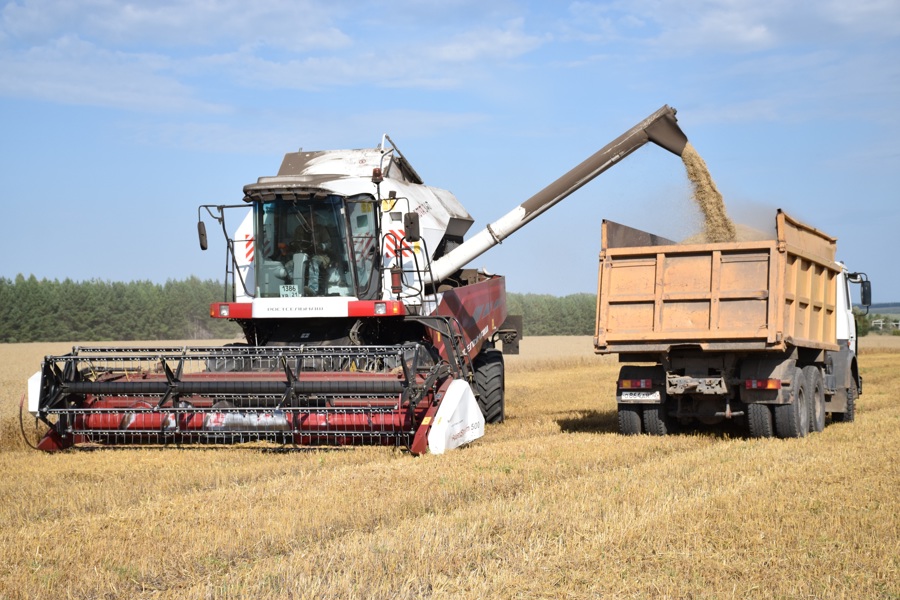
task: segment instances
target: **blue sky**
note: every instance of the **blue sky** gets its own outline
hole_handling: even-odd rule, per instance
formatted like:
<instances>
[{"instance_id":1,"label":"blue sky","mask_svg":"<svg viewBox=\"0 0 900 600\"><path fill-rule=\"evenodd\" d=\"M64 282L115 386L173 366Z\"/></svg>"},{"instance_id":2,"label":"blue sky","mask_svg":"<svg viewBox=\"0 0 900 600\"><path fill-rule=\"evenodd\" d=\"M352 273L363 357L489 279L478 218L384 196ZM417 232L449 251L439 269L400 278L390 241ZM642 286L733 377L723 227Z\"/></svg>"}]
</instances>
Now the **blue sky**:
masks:
<instances>
[{"instance_id":1,"label":"blue sky","mask_svg":"<svg viewBox=\"0 0 900 600\"><path fill-rule=\"evenodd\" d=\"M634 0L615 2L470 1L238 0L119 2L111 0L16 0L0 7L0 166L5 228L0 240L0 276L31 275L52 279L153 280L223 277L225 244L214 234L208 252L198 250L195 223L199 203L240 203L243 185L277 172L283 153L298 150L374 147L387 132L427 183L453 191L475 219L472 233L510 210L665 103L677 108L680 125L707 163L736 222L770 228L777 207L838 238L838 258L873 279L875 302L900 301L897 242L900 208L900 4L894 0L796 2L781 0ZM680 159L649 144L473 263L506 276L509 291L562 295L595 291L600 224L604 217L680 240L697 230L699 220Z\"/></svg>"}]
</instances>

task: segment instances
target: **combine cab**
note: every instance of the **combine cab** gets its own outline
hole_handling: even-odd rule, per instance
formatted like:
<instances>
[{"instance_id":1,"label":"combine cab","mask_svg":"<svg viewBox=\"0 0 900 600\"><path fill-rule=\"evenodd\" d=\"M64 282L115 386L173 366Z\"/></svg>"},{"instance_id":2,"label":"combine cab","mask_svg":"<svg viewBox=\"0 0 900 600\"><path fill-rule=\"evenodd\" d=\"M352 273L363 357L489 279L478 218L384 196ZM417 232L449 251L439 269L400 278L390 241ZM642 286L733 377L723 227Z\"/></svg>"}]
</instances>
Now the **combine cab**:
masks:
<instances>
[{"instance_id":1,"label":"combine cab","mask_svg":"<svg viewBox=\"0 0 900 600\"><path fill-rule=\"evenodd\" d=\"M37 446L48 451L89 443L109 444L232 443L261 440L296 446L365 444L396 445L415 453L444 451L481 437L486 424L504 420L504 352L517 352L522 319L507 316L504 278L463 266L649 140L679 155L686 142L670 107L665 106L530 199L467 240L463 239L474 221L451 193L426 185L387 135L375 149L287 153L277 175L244 187L244 205L201 205L198 229L202 250L208 248L204 214L218 222L227 242L226 299L210 306L210 317L229 319L241 326L247 343L217 348L76 348L68 355L46 357L40 371L29 380L28 409L50 429ZM228 211L238 211L241 223L232 237L226 222Z\"/></svg>"}]
</instances>

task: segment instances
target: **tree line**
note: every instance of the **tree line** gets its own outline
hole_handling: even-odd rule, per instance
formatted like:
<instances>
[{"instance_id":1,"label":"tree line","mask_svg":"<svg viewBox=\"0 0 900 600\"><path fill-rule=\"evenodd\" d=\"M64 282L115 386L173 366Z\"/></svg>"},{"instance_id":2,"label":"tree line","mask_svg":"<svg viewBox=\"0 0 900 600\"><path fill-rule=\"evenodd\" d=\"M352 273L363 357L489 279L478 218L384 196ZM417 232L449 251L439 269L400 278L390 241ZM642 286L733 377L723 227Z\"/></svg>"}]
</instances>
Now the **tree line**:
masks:
<instances>
[{"instance_id":1,"label":"tree line","mask_svg":"<svg viewBox=\"0 0 900 600\"><path fill-rule=\"evenodd\" d=\"M573 335L593 335L595 329L596 307L596 294L581 293L560 297L550 295L507 293L508 315L523 315L523 335L528 336Z\"/></svg>"},{"instance_id":2,"label":"tree line","mask_svg":"<svg viewBox=\"0 0 900 600\"><path fill-rule=\"evenodd\" d=\"M112 341L234 338L240 336L240 328L230 321L210 318L208 314L210 303L226 299L222 282L193 277L183 280L170 280L163 284L148 281L116 282L93 280L77 282L67 279L63 281L26 277L20 274L14 280L0 277L0 343L55 341ZM593 335L595 325L596 295L584 293L561 297L539 294L507 293L508 314L523 316L524 336L566 335ZM855 309L859 336L865 336L871 329L872 320L880 315L866 315Z\"/></svg>"},{"instance_id":3,"label":"tree line","mask_svg":"<svg viewBox=\"0 0 900 600\"><path fill-rule=\"evenodd\" d=\"M208 314L210 303L226 299L222 282L193 277L183 280L170 280L163 284L148 281L116 282L97 280L82 281L37 279L34 275L27 277L20 274L14 279L0 278L0 343L59 341L115 341L232 338L241 335L238 326L226 320L212 319ZM590 335L594 332L595 295L579 294L562 297L549 295L508 293L508 313L523 315L524 335Z\"/></svg>"},{"instance_id":4,"label":"tree line","mask_svg":"<svg viewBox=\"0 0 900 600\"><path fill-rule=\"evenodd\" d=\"M209 303L224 300L224 288L221 282L191 278L159 284L148 281L116 282L95 280L85 281L35 279L33 275L27 278L20 274L13 280L0 277L0 343L54 341L108 341L231 338L240 335L240 329L233 322L209 318Z\"/></svg>"},{"instance_id":5,"label":"tree line","mask_svg":"<svg viewBox=\"0 0 900 600\"><path fill-rule=\"evenodd\" d=\"M900 330L893 325L900 320L900 316L897 310L900 306L893 304L887 304L877 305L873 304L872 308L879 307L886 308L891 312L879 313L865 313L855 307L853 311L856 318L858 337L863 337L871 333L880 335L884 334L900 336Z\"/></svg>"}]
</instances>

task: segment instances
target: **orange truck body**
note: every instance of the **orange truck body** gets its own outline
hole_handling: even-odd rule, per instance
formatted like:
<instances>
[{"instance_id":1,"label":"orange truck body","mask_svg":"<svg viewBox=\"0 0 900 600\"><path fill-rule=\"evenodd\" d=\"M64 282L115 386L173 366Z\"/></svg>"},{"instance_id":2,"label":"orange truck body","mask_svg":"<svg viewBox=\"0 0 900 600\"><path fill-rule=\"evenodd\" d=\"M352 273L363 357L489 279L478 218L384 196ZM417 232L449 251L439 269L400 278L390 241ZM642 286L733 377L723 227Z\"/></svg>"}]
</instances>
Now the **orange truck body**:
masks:
<instances>
[{"instance_id":1,"label":"orange truck body","mask_svg":"<svg viewBox=\"0 0 900 600\"><path fill-rule=\"evenodd\" d=\"M836 351L836 285L841 266L835 262L836 239L777 211L775 239L742 242L678 244L610 221L603 221L595 339L597 353L664 352L678 345L692 345L707 350L784 350L789 346Z\"/></svg>"}]
</instances>

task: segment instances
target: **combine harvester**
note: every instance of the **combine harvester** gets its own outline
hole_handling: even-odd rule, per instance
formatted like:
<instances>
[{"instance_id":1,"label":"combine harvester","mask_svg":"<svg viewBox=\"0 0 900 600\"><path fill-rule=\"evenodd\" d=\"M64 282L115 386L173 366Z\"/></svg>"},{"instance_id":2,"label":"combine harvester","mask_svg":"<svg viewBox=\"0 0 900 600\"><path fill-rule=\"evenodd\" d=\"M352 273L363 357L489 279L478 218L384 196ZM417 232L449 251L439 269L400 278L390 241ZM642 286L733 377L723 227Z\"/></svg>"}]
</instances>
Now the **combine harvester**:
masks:
<instances>
[{"instance_id":1,"label":"combine harvester","mask_svg":"<svg viewBox=\"0 0 900 600\"><path fill-rule=\"evenodd\" d=\"M49 429L37 447L50 452L82 444L236 443L261 440L296 446L370 444L404 446L414 453L439 453L483 436L484 426L504 419L504 363L500 348L516 353L522 319L507 318L505 279L464 266L650 140L679 156L687 142L671 107L664 106L521 205L467 240L463 239L473 220L452 193L426 185L388 136L374 149L288 153L277 175L244 187L244 205L205 205L198 212L216 219L227 239L226 301L211 305L210 316L232 320L241 326L247 343L222 347L76 348L68 355L46 357L40 370L28 381L28 410ZM231 239L225 223L226 210L253 208ZM203 219L198 225L201 249L208 246Z\"/></svg>"}]
</instances>

